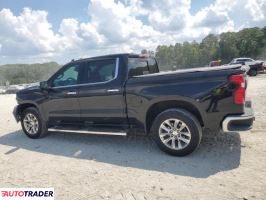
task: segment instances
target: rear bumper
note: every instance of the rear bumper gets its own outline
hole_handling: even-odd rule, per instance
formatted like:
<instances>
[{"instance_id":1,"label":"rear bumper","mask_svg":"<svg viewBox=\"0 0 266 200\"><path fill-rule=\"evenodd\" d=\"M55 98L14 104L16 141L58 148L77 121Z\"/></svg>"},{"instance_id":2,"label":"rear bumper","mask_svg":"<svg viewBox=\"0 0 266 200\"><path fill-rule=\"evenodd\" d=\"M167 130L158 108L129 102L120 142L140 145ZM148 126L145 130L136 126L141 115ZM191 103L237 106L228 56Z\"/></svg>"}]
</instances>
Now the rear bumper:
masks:
<instances>
[{"instance_id":1,"label":"rear bumper","mask_svg":"<svg viewBox=\"0 0 266 200\"><path fill-rule=\"evenodd\" d=\"M241 115L230 115L226 117L225 118L222 123L222 128L223 132L232 132L245 131L251 129L254 121L255 119L250 100L245 103L245 113Z\"/></svg>"}]
</instances>

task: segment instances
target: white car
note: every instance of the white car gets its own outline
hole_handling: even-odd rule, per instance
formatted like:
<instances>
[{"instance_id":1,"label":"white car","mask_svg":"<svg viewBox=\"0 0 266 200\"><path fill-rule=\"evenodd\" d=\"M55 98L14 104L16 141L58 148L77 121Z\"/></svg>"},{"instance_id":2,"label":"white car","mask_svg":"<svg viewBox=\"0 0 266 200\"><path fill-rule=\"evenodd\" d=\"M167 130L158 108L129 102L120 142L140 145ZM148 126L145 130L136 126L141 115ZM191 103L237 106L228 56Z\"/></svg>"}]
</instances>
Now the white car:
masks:
<instances>
[{"instance_id":1,"label":"white car","mask_svg":"<svg viewBox=\"0 0 266 200\"><path fill-rule=\"evenodd\" d=\"M3 94L7 91L5 89L0 88L0 94Z\"/></svg>"},{"instance_id":2,"label":"white car","mask_svg":"<svg viewBox=\"0 0 266 200\"><path fill-rule=\"evenodd\" d=\"M250 67L250 70L246 73L251 76L256 76L259 72L263 72L265 67L264 61L256 60L255 60L251 58L248 58L244 57L242 58L236 58L232 60L229 64L232 65L237 64L246 65Z\"/></svg>"}]
</instances>

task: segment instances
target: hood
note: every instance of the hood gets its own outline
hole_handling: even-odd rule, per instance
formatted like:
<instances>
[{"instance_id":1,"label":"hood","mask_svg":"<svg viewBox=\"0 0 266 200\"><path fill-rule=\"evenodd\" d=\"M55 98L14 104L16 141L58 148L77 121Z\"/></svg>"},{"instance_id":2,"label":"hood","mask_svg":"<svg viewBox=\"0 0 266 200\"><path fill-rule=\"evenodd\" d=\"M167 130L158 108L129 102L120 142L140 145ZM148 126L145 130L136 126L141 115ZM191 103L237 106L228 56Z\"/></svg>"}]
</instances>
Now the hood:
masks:
<instances>
[{"instance_id":1,"label":"hood","mask_svg":"<svg viewBox=\"0 0 266 200\"><path fill-rule=\"evenodd\" d=\"M40 91L40 86L38 85L34 85L36 86L31 86L24 89L18 91L17 94L24 94L36 92L40 92L41 90Z\"/></svg>"}]
</instances>

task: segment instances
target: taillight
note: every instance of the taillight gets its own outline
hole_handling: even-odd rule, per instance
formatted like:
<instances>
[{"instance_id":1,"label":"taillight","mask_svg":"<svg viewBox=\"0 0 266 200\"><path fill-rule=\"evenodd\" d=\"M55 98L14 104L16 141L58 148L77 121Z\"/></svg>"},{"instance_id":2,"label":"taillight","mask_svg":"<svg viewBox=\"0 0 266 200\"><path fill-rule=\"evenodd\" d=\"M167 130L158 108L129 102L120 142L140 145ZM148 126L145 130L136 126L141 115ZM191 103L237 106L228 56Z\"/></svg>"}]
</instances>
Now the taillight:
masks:
<instances>
[{"instance_id":1,"label":"taillight","mask_svg":"<svg viewBox=\"0 0 266 200\"><path fill-rule=\"evenodd\" d=\"M230 76L230 82L235 84L236 86L236 90L234 92L234 103L237 104L244 104L245 102L245 78L243 74L237 74L239 75L234 75Z\"/></svg>"}]
</instances>

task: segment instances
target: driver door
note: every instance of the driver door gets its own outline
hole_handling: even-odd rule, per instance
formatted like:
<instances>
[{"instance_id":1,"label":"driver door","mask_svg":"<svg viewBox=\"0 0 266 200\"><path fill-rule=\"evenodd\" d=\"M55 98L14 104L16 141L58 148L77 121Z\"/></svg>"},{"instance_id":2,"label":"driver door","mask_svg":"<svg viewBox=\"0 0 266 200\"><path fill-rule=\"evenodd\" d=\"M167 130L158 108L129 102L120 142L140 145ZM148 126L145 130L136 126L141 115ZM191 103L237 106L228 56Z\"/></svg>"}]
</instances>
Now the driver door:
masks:
<instances>
[{"instance_id":1,"label":"driver door","mask_svg":"<svg viewBox=\"0 0 266 200\"><path fill-rule=\"evenodd\" d=\"M64 67L55 74L49 81L50 88L47 94L47 98L43 105L44 109L50 125L67 124L71 124L79 121L80 117L80 110L78 100L78 95L79 85L81 77L81 72L82 68L80 63L73 63Z\"/></svg>"}]
</instances>

